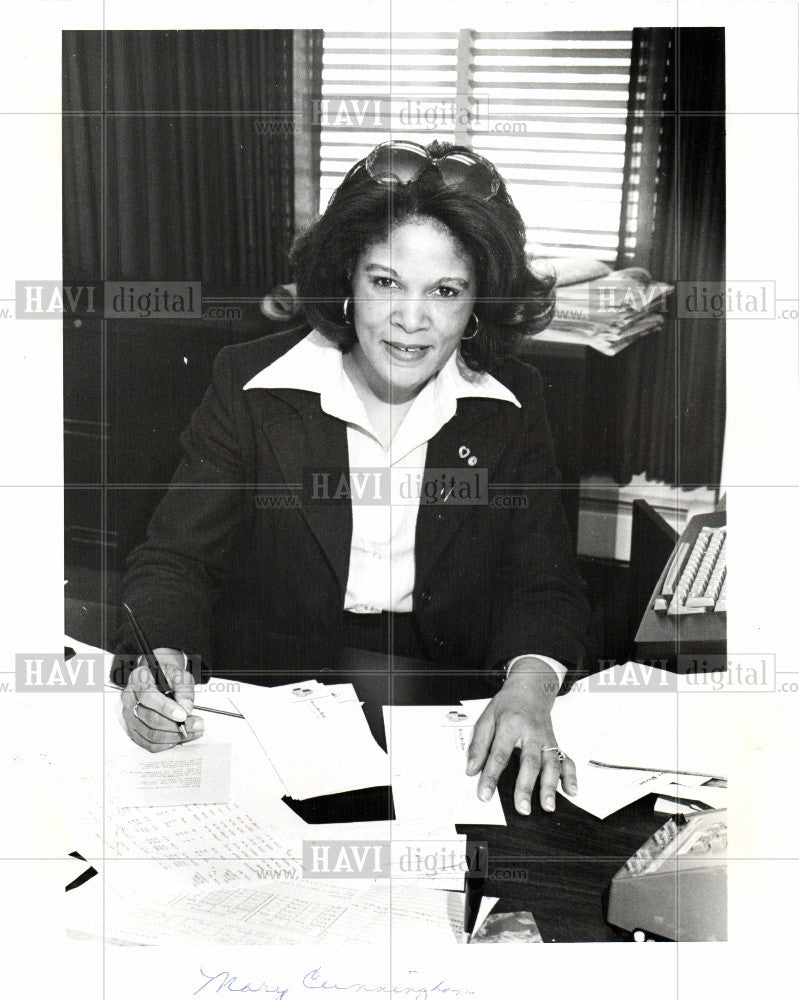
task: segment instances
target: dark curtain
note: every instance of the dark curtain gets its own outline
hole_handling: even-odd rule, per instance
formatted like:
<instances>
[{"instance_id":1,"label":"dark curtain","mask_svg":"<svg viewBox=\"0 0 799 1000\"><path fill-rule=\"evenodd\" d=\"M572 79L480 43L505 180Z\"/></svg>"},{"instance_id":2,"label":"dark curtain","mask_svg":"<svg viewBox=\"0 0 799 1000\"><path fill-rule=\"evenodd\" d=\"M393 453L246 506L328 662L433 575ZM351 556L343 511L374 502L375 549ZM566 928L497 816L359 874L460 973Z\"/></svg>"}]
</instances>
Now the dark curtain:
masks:
<instances>
[{"instance_id":1,"label":"dark curtain","mask_svg":"<svg viewBox=\"0 0 799 1000\"><path fill-rule=\"evenodd\" d=\"M156 280L203 281L203 295L257 296L288 277L287 254L293 235L294 162L292 129L293 31L154 31L69 32L64 34L64 182L65 204L64 247L65 279Z\"/></svg>"},{"instance_id":2,"label":"dark curtain","mask_svg":"<svg viewBox=\"0 0 799 1000\"><path fill-rule=\"evenodd\" d=\"M692 287L725 280L725 128L724 32L723 28L686 28L678 29L635 29L631 82L627 161L619 266L637 265L678 288L668 308L665 328L637 342L614 358L590 357L584 468L587 474L609 475L621 485L637 474L683 487L717 484L720 479L725 419L725 320L681 316L680 305ZM652 162L652 176L647 176L646 159ZM629 183L630 171L636 172L635 183Z\"/></svg>"},{"instance_id":3,"label":"dark curtain","mask_svg":"<svg viewBox=\"0 0 799 1000\"><path fill-rule=\"evenodd\" d=\"M225 345L262 336L271 329L259 310L262 295L289 277L288 254L295 228L295 101L304 75L315 73L297 53L295 32L278 30L182 31L63 32L63 283L80 286L105 281L200 281L203 301L232 307L224 317L152 319L104 318L101 308L64 317L65 511L67 562L98 566L103 587L107 569L119 569L132 546L142 539L150 514L181 456L179 436L210 382L214 359ZM306 129L308 110L299 117ZM295 65L304 71L295 81Z\"/></svg>"}]
</instances>

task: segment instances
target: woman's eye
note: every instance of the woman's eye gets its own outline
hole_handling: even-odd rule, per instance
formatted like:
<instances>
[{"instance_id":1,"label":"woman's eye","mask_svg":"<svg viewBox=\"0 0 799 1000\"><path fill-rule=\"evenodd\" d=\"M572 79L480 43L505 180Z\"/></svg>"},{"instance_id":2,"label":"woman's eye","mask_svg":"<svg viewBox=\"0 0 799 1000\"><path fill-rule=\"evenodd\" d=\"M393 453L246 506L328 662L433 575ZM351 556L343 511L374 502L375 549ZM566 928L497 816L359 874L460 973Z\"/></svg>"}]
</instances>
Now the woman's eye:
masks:
<instances>
[{"instance_id":1,"label":"woman's eye","mask_svg":"<svg viewBox=\"0 0 799 1000\"><path fill-rule=\"evenodd\" d=\"M393 286L395 281L391 278L386 276L373 276L371 280L373 285L378 288L387 289Z\"/></svg>"},{"instance_id":2,"label":"woman's eye","mask_svg":"<svg viewBox=\"0 0 799 1000\"><path fill-rule=\"evenodd\" d=\"M435 290L439 297L446 298L454 298L459 294L459 290L450 286L440 286Z\"/></svg>"}]
</instances>

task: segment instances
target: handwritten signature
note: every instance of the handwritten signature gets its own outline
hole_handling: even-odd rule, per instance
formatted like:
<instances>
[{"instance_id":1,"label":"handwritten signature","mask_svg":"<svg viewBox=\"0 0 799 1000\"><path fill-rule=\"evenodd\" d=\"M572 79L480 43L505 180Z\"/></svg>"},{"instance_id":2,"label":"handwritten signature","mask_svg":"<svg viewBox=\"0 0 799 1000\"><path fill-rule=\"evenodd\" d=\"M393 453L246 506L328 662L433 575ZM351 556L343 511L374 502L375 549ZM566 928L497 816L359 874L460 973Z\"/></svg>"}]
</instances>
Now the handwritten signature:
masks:
<instances>
[{"instance_id":1,"label":"handwritten signature","mask_svg":"<svg viewBox=\"0 0 799 1000\"><path fill-rule=\"evenodd\" d=\"M300 981L301 988L308 990L333 991L338 994L349 993L370 993L403 996L412 1000L428 1000L447 995L452 1000L457 998L476 995L471 990L447 985L443 979L431 986L422 983L396 984L373 984L357 981L347 981L335 982L327 979L319 967L305 973ZM245 981L226 970L211 974L200 968L200 974L205 981L193 992L195 996L207 990L208 994L224 992L237 993L263 993L283 1000L290 995L291 985L283 987L270 985L265 981ZM419 975L413 970L408 970L408 976Z\"/></svg>"}]
</instances>

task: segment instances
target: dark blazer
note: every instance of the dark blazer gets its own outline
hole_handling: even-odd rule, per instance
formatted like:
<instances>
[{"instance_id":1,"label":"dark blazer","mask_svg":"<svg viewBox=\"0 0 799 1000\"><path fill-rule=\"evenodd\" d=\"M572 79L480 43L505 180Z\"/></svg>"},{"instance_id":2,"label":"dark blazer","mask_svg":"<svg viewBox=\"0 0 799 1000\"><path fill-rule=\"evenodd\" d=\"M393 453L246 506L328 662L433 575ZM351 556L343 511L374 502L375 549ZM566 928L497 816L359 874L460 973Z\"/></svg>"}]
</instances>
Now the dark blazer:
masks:
<instances>
[{"instance_id":1,"label":"dark blazer","mask_svg":"<svg viewBox=\"0 0 799 1000\"><path fill-rule=\"evenodd\" d=\"M312 500L306 487L311 470L349 470L346 424L322 412L317 394L293 389L242 389L246 382L308 334L304 328L225 348L215 362L213 382L181 438L185 453L168 491L153 516L146 541L130 555L124 590L153 646L177 648L201 656L206 667L219 675L235 675L241 648L256 648L259 631L322 639L334 637L341 625L353 520L350 500ZM416 569L413 610L429 660L466 669L494 669L517 654L534 653L555 657L573 670L580 665L587 607L557 489L558 477L538 372L518 360L507 360L495 374L519 399L522 408L491 398L460 398L455 416L428 442L426 470L468 469L459 451L464 444L488 473L488 504L421 503L416 528ZM130 636L121 636L119 649L131 651Z\"/></svg>"}]
</instances>

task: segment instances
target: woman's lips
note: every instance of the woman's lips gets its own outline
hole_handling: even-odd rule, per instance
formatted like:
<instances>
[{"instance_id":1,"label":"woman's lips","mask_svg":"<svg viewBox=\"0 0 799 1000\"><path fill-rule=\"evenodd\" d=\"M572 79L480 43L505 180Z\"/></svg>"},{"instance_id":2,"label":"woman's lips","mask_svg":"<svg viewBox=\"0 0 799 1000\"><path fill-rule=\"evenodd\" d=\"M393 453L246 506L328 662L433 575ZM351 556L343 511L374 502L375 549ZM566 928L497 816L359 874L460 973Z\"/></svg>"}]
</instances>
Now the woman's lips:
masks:
<instances>
[{"instance_id":1,"label":"woman's lips","mask_svg":"<svg viewBox=\"0 0 799 1000\"><path fill-rule=\"evenodd\" d=\"M397 342L389 341L383 341L388 351L392 358L402 361L416 361L426 356L427 352L431 349L429 345L403 345Z\"/></svg>"}]
</instances>

